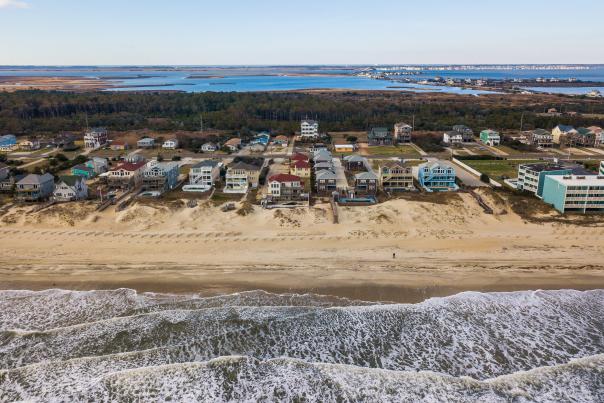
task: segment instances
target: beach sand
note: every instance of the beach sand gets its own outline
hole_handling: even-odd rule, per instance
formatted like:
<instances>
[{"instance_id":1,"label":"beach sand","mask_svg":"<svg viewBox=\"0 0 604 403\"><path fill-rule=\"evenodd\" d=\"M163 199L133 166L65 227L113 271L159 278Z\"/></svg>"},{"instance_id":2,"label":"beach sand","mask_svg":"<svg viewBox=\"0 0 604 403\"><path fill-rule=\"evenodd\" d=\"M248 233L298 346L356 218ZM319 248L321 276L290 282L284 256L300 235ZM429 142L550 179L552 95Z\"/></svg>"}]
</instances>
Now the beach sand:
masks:
<instances>
[{"instance_id":1,"label":"beach sand","mask_svg":"<svg viewBox=\"0 0 604 403\"><path fill-rule=\"evenodd\" d=\"M138 203L119 213L110 209L102 213L95 212L93 203L57 205L38 213L31 213L31 207L13 207L0 212L0 289L113 289L122 287L155 292L198 292L213 294L258 289L274 292L319 293L369 300L416 302L429 297L449 295L464 291L508 291L534 289L604 289L604 227L600 224L588 227L571 224L527 222L504 206L497 207L494 215L487 215L469 194L451 194L444 202L395 200L371 207L340 208L340 224L333 224L328 204L294 210L263 210L257 206L251 214L225 213L206 202L190 209L179 201Z\"/></svg>"}]
</instances>

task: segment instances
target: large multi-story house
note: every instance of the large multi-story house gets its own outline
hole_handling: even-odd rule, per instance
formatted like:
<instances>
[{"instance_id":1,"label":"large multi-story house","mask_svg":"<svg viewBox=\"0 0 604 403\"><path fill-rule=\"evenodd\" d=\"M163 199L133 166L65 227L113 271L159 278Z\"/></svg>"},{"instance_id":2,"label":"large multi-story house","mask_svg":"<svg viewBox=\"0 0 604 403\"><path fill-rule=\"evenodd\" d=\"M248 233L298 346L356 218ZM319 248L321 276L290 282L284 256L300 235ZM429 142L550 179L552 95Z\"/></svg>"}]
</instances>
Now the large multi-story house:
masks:
<instances>
[{"instance_id":1,"label":"large multi-story house","mask_svg":"<svg viewBox=\"0 0 604 403\"><path fill-rule=\"evenodd\" d=\"M179 143L178 139L174 138L172 139L167 140L162 144L162 148L165 149L167 149L174 150L178 148L179 144Z\"/></svg>"},{"instance_id":2,"label":"large multi-story house","mask_svg":"<svg viewBox=\"0 0 604 403\"><path fill-rule=\"evenodd\" d=\"M367 161L364 157L357 155L350 155L343 158L343 162L346 170L351 171L363 171L367 169Z\"/></svg>"},{"instance_id":3,"label":"large multi-story house","mask_svg":"<svg viewBox=\"0 0 604 403\"><path fill-rule=\"evenodd\" d=\"M248 190L257 188L259 183L259 178L262 167L261 166L241 161L234 163L228 167L226 174L224 192L227 193L247 193Z\"/></svg>"},{"instance_id":4,"label":"large multi-story house","mask_svg":"<svg viewBox=\"0 0 604 403\"><path fill-rule=\"evenodd\" d=\"M357 173L354 177L354 188L355 194L362 195L374 195L377 193L378 183L378 177L371 171Z\"/></svg>"},{"instance_id":5,"label":"large multi-story house","mask_svg":"<svg viewBox=\"0 0 604 403\"><path fill-rule=\"evenodd\" d=\"M17 143L16 136L15 136L11 134L7 134L7 135L0 136L0 151L4 152L8 152L13 151L18 147Z\"/></svg>"},{"instance_id":6,"label":"large multi-story house","mask_svg":"<svg viewBox=\"0 0 604 403\"><path fill-rule=\"evenodd\" d=\"M587 128L581 127L576 129L576 132L567 137L567 145L572 147L576 146L587 147L594 147L596 144L596 134Z\"/></svg>"},{"instance_id":7,"label":"large multi-story house","mask_svg":"<svg viewBox=\"0 0 604 403\"><path fill-rule=\"evenodd\" d=\"M173 189L178 185L179 169L179 164L176 162L164 162L150 161L142 172L142 186L145 191L153 191L163 193Z\"/></svg>"},{"instance_id":8,"label":"large multi-story house","mask_svg":"<svg viewBox=\"0 0 604 403\"><path fill-rule=\"evenodd\" d=\"M192 166L189 172L189 184L184 186L183 187L183 191L192 192L204 192L213 188L220 177L220 168L223 164L221 162L214 160L204 160Z\"/></svg>"},{"instance_id":9,"label":"large multi-story house","mask_svg":"<svg viewBox=\"0 0 604 403\"><path fill-rule=\"evenodd\" d=\"M518 179L516 185L517 189L523 191L527 191L540 198L542 194L544 180L546 175L568 175L572 173L572 169L567 166L559 164L537 163L532 163L530 164L521 164L518 168Z\"/></svg>"},{"instance_id":10,"label":"large multi-story house","mask_svg":"<svg viewBox=\"0 0 604 403\"><path fill-rule=\"evenodd\" d=\"M108 131L104 128L93 128L86 131L84 135L84 145L86 149L96 149L105 146L108 142Z\"/></svg>"},{"instance_id":11,"label":"large multi-story house","mask_svg":"<svg viewBox=\"0 0 604 403\"><path fill-rule=\"evenodd\" d=\"M329 170L322 170L315 173L315 185L317 193L321 195L331 195L332 192L337 191L337 177L335 173Z\"/></svg>"},{"instance_id":12,"label":"large multi-story house","mask_svg":"<svg viewBox=\"0 0 604 403\"><path fill-rule=\"evenodd\" d=\"M412 135L413 127L408 124L403 122L399 122L394 125L394 141L397 143L410 143L412 139Z\"/></svg>"},{"instance_id":13,"label":"large multi-story house","mask_svg":"<svg viewBox=\"0 0 604 403\"><path fill-rule=\"evenodd\" d=\"M448 131L443 134L443 142L450 145L455 145L462 144L463 142L463 135L460 133L456 131Z\"/></svg>"},{"instance_id":14,"label":"large multi-story house","mask_svg":"<svg viewBox=\"0 0 604 403\"><path fill-rule=\"evenodd\" d=\"M312 159L315 164L321 163L324 162L332 162L333 158L332 154L327 150L326 149L322 149L315 152L314 153Z\"/></svg>"},{"instance_id":15,"label":"large multi-story house","mask_svg":"<svg viewBox=\"0 0 604 403\"><path fill-rule=\"evenodd\" d=\"M268 183L269 195L271 199L282 201L294 201L301 200L304 193L304 184L301 178L297 176L288 174L277 174L270 177Z\"/></svg>"},{"instance_id":16,"label":"large multi-story house","mask_svg":"<svg viewBox=\"0 0 604 403\"><path fill-rule=\"evenodd\" d=\"M567 144L567 138L577 133L577 132L572 126L566 125L557 125L552 131L552 135L554 144L563 145Z\"/></svg>"},{"instance_id":17,"label":"large multi-story house","mask_svg":"<svg viewBox=\"0 0 604 403\"><path fill-rule=\"evenodd\" d=\"M369 146L374 146L393 145L393 137L391 132L387 128L381 127L376 127L371 129L371 130L368 134L368 142Z\"/></svg>"},{"instance_id":18,"label":"large multi-story house","mask_svg":"<svg viewBox=\"0 0 604 403\"><path fill-rule=\"evenodd\" d=\"M481 131L480 136L480 141L484 144L490 146L496 146L500 144L501 143L501 139L500 134L496 131L489 129Z\"/></svg>"},{"instance_id":19,"label":"large multi-story house","mask_svg":"<svg viewBox=\"0 0 604 403\"><path fill-rule=\"evenodd\" d=\"M591 126L587 128L592 131L595 135L595 147L604 146L604 131L601 127L595 126Z\"/></svg>"},{"instance_id":20,"label":"large multi-story house","mask_svg":"<svg viewBox=\"0 0 604 403\"><path fill-rule=\"evenodd\" d=\"M551 205L560 212L564 213L568 211L585 213L590 212L604 212L604 176L596 175L546 175L543 187L543 201Z\"/></svg>"},{"instance_id":21,"label":"large multi-story house","mask_svg":"<svg viewBox=\"0 0 604 403\"><path fill-rule=\"evenodd\" d=\"M19 142L18 147L20 150L27 151L32 151L37 150L41 148L41 144L39 139L34 138L30 138L32 139L25 139Z\"/></svg>"},{"instance_id":22,"label":"large multi-story house","mask_svg":"<svg viewBox=\"0 0 604 403\"><path fill-rule=\"evenodd\" d=\"M528 134L528 140L529 144L533 145L540 148L549 148L553 146L553 135L549 131L542 129L535 129Z\"/></svg>"},{"instance_id":23,"label":"large multi-story house","mask_svg":"<svg viewBox=\"0 0 604 403\"><path fill-rule=\"evenodd\" d=\"M32 174L28 175L16 183L16 199L22 201L42 201L48 199L52 196L55 187L54 182L54 176L48 173L42 175Z\"/></svg>"},{"instance_id":24,"label":"large multi-story house","mask_svg":"<svg viewBox=\"0 0 604 403\"><path fill-rule=\"evenodd\" d=\"M81 200L85 200L88 196L88 190L85 178L78 176L71 175L69 176L60 176L53 193L53 200L60 202L65 202Z\"/></svg>"},{"instance_id":25,"label":"large multi-story house","mask_svg":"<svg viewBox=\"0 0 604 403\"><path fill-rule=\"evenodd\" d=\"M394 161L389 161L380 166L379 175L380 185L385 192L396 192L413 190L415 189L413 181L413 171L411 167L406 167L402 164Z\"/></svg>"},{"instance_id":26,"label":"large multi-story house","mask_svg":"<svg viewBox=\"0 0 604 403\"><path fill-rule=\"evenodd\" d=\"M143 148L150 149L155 147L155 139L149 137L145 137L137 141L137 147L139 148Z\"/></svg>"},{"instance_id":27,"label":"large multi-story house","mask_svg":"<svg viewBox=\"0 0 604 403\"><path fill-rule=\"evenodd\" d=\"M420 185L428 192L441 191L450 191L457 190L456 177L455 169L451 166L444 165L437 162L422 164L418 169L418 174L417 178Z\"/></svg>"},{"instance_id":28,"label":"large multi-story house","mask_svg":"<svg viewBox=\"0 0 604 403\"><path fill-rule=\"evenodd\" d=\"M301 139L310 141L315 140L319 138L319 123L314 120L302 120L301 125Z\"/></svg>"},{"instance_id":29,"label":"large multi-story house","mask_svg":"<svg viewBox=\"0 0 604 403\"><path fill-rule=\"evenodd\" d=\"M290 174L293 175L298 176L302 178L311 178L311 166L309 162L304 160L292 160L290 163Z\"/></svg>"},{"instance_id":30,"label":"large multi-story house","mask_svg":"<svg viewBox=\"0 0 604 403\"><path fill-rule=\"evenodd\" d=\"M111 188L133 189L139 187L142 182L142 173L146 165L144 161L134 163L124 162L108 172L108 183Z\"/></svg>"},{"instance_id":31,"label":"large multi-story house","mask_svg":"<svg viewBox=\"0 0 604 403\"><path fill-rule=\"evenodd\" d=\"M474 140L474 133L472 129L464 125L456 125L451 129L454 131L461 134L462 136L462 141L465 142L473 142Z\"/></svg>"}]
</instances>

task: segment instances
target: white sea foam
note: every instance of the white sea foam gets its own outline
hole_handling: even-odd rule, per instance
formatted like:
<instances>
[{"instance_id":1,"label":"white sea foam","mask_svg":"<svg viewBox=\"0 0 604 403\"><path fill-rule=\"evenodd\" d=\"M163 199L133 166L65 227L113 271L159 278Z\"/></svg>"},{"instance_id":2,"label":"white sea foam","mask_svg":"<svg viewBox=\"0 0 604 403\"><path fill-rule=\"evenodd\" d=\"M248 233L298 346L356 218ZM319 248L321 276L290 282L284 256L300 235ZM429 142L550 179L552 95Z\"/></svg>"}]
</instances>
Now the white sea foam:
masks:
<instances>
[{"instance_id":1,"label":"white sea foam","mask_svg":"<svg viewBox=\"0 0 604 403\"><path fill-rule=\"evenodd\" d=\"M556 401L572 392L580 397L579 401L592 401L595 385L603 386L601 365L604 348L604 291L549 291L502 293L464 293L451 297L431 299L419 304L364 305L365 303L318 296L279 296L261 292L208 298L198 296L132 295L130 290L117 290L128 295L110 309L117 317L82 315L72 308L75 322L67 311L44 323L62 325L52 329L35 331L3 329L0 337L0 394L0 401L32 398L36 400L118 400L161 400L174 388L179 390L175 400L255 399L254 390L277 399L293 400L301 396L321 400L436 400L450 393L461 401L492 400ZM8 314L0 312L0 323L10 323L19 328L39 328L30 318L18 313L21 300L29 307L39 294L9 292L0 295L4 307L13 304ZM225 384L218 376L236 377ZM551 389L556 382L570 386ZM587 356L586 361L566 363ZM360 394L352 393L357 382ZM88 307L97 306L95 302L86 301ZM64 292L53 290L61 299ZM549 366L560 372L547 372ZM417 382L417 388L406 385Z\"/></svg>"}]
</instances>

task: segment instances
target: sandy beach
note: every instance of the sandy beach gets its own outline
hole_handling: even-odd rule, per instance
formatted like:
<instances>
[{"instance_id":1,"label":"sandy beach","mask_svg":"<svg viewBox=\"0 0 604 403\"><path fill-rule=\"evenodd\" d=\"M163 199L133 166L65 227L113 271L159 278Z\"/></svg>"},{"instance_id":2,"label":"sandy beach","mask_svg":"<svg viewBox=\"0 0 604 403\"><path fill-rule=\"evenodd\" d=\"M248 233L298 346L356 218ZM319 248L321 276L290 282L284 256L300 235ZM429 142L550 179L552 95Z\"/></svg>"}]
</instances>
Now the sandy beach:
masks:
<instances>
[{"instance_id":1,"label":"sandy beach","mask_svg":"<svg viewBox=\"0 0 604 403\"><path fill-rule=\"evenodd\" d=\"M126 287L140 291L220 293L259 289L275 292L311 292L373 300L415 302L431 296L443 296L465 291L499 291L566 288L583 289L604 288L604 266L602 262L604 226L584 226L554 223L536 224L527 222L503 206L493 215L486 215L470 195L449 195L446 204L398 199L371 207L340 208L340 224L333 224L328 206L322 204L298 210L263 210L257 206L251 214L225 213L207 202L190 209L179 201L138 203L119 213L110 209L102 213L95 212L93 203L57 205L34 214L31 205L4 209L0 221L0 287L4 289L110 289Z\"/></svg>"}]
</instances>

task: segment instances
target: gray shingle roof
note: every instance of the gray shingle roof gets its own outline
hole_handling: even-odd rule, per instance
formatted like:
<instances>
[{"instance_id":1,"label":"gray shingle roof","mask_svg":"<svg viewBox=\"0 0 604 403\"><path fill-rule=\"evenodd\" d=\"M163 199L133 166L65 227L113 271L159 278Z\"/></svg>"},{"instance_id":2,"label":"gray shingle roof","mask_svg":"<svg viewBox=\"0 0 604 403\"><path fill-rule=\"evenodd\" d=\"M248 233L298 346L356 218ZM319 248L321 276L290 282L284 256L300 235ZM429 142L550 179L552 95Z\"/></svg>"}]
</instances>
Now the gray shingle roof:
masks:
<instances>
[{"instance_id":1,"label":"gray shingle roof","mask_svg":"<svg viewBox=\"0 0 604 403\"><path fill-rule=\"evenodd\" d=\"M360 180L376 180L379 178L372 172L360 172L362 173L358 173L355 175L355 179Z\"/></svg>"},{"instance_id":2,"label":"gray shingle roof","mask_svg":"<svg viewBox=\"0 0 604 403\"><path fill-rule=\"evenodd\" d=\"M54 176L48 173L46 173L42 175L30 174L25 177L18 182L18 184L23 185L32 185L36 184L38 185L49 181L49 180L54 182Z\"/></svg>"},{"instance_id":3,"label":"gray shingle roof","mask_svg":"<svg viewBox=\"0 0 604 403\"><path fill-rule=\"evenodd\" d=\"M199 162L191 167L191 169L195 168L208 167L214 168L215 167L219 164L219 161L213 160L205 160L200 162Z\"/></svg>"}]
</instances>

